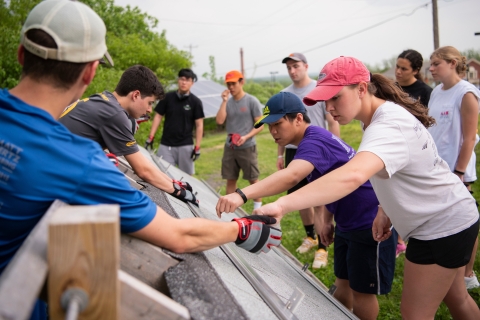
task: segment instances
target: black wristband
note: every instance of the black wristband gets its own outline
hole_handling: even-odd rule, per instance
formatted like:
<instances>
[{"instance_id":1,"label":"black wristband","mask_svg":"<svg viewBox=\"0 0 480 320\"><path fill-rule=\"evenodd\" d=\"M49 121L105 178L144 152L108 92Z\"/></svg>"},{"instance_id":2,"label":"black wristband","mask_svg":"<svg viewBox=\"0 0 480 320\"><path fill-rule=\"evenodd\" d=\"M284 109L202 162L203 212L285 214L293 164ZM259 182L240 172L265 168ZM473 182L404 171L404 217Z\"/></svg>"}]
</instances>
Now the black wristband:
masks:
<instances>
[{"instance_id":1,"label":"black wristband","mask_svg":"<svg viewBox=\"0 0 480 320\"><path fill-rule=\"evenodd\" d=\"M454 169L454 173L456 173L460 175L464 175L465 173L466 172L462 172L456 169Z\"/></svg>"},{"instance_id":2,"label":"black wristband","mask_svg":"<svg viewBox=\"0 0 480 320\"><path fill-rule=\"evenodd\" d=\"M242 189L237 188L235 191L236 193L240 195L244 202L245 204L248 200L247 197L245 195L241 190Z\"/></svg>"}]
</instances>

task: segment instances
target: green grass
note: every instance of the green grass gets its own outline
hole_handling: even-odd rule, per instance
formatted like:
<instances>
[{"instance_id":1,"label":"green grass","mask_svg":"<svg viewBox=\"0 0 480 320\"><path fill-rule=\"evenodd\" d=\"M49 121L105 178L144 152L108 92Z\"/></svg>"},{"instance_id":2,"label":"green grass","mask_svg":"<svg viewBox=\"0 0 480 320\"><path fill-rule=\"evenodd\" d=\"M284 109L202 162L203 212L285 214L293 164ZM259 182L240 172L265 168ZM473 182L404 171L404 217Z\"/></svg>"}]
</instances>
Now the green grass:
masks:
<instances>
[{"instance_id":1,"label":"green grass","mask_svg":"<svg viewBox=\"0 0 480 320\"><path fill-rule=\"evenodd\" d=\"M216 190L225 195L225 181L221 180L220 172L223 149L226 133L207 133L202 143L202 155L196 163L196 177L207 180ZM305 232L297 211L286 215L282 220L282 228L283 234L282 243L300 262L312 264L314 256L314 251L299 255L295 250L301 243ZM404 254L397 259L392 291L386 295L378 296L380 308L379 319L401 319L400 310L400 304L403 280ZM260 180L276 171L277 147L266 128L257 137L257 141L260 171ZM362 136L362 132L359 122L357 121L341 127L341 137L354 148L358 148ZM335 277L333 271L333 248L329 248L329 267L318 270L309 269L328 287L333 284ZM447 309L443 303L437 312L435 319L452 319ZM480 288L469 291L478 305L480 301ZM262 199L264 204L274 201L286 193ZM478 183L473 185L473 189L478 202L480 186ZM250 200L243 207L247 212L251 212L253 204ZM478 251L474 269L480 271L480 259ZM240 188L247 186L249 182L240 179L238 183ZM480 156L477 151L477 168L480 168Z\"/></svg>"}]
</instances>

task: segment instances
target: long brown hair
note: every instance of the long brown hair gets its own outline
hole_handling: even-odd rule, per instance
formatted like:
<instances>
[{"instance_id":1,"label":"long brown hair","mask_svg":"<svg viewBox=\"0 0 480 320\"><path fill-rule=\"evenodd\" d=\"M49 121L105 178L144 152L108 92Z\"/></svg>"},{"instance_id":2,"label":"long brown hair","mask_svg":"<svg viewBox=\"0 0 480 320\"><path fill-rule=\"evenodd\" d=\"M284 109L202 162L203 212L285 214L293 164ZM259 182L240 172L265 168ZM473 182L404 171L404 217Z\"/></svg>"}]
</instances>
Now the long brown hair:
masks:
<instances>
[{"instance_id":1,"label":"long brown hair","mask_svg":"<svg viewBox=\"0 0 480 320\"><path fill-rule=\"evenodd\" d=\"M428 109L421 104L419 100L414 100L405 92L395 85L393 81L380 74L372 74L370 82L368 84L368 92L376 97L380 99L391 101L403 107L419 120L426 128L433 126L435 123L435 119L428 115Z\"/></svg>"}]
</instances>

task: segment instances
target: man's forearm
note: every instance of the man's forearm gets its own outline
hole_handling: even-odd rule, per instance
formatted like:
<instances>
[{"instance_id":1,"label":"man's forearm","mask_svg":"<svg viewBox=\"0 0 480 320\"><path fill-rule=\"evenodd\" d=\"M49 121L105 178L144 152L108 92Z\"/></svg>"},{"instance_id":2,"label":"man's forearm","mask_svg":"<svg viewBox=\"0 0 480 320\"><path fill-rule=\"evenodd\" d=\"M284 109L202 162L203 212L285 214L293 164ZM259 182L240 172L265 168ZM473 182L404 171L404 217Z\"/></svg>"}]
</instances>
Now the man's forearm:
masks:
<instances>
[{"instance_id":1,"label":"man's forearm","mask_svg":"<svg viewBox=\"0 0 480 320\"><path fill-rule=\"evenodd\" d=\"M202 123L196 125L196 132L195 137L196 135L195 142L195 146L199 147L201 146L201 142L203 137L204 128L203 127L203 120L202 118Z\"/></svg>"},{"instance_id":2,"label":"man's forearm","mask_svg":"<svg viewBox=\"0 0 480 320\"><path fill-rule=\"evenodd\" d=\"M227 114L226 111L226 106L227 102L226 101L222 101L221 105L218 112L217 111L216 119L216 123L219 125L223 125L225 122Z\"/></svg>"},{"instance_id":3,"label":"man's forearm","mask_svg":"<svg viewBox=\"0 0 480 320\"><path fill-rule=\"evenodd\" d=\"M149 167L140 174L138 174L140 178L141 178L147 182L160 189L169 193L172 193L174 190L173 183L172 179L168 177L168 176L158 169L154 167L153 169Z\"/></svg>"},{"instance_id":4,"label":"man's forearm","mask_svg":"<svg viewBox=\"0 0 480 320\"><path fill-rule=\"evenodd\" d=\"M246 139L249 139L253 137L263 130L263 126L257 129L254 128L247 134L245 136Z\"/></svg>"},{"instance_id":5,"label":"man's forearm","mask_svg":"<svg viewBox=\"0 0 480 320\"><path fill-rule=\"evenodd\" d=\"M174 190L173 183L172 179L165 174L143 155L139 152L129 155L125 155L126 160L127 160L134 171L140 178L158 188L171 194Z\"/></svg>"},{"instance_id":6,"label":"man's forearm","mask_svg":"<svg viewBox=\"0 0 480 320\"><path fill-rule=\"evenodd\" d=\"M159 126L161 122L162 117L157 113L156 113L152 122L152 125L149 137L154 137Z\"/></svg>"},{"instance_id":7,"label":"man's forearm","mask_svg":"<svg viewBox=\"0 0 480 320\"><path fill-rule=\"evenodd\" d=\"M278 171L254 184L248 186L242 190L247 197L247 199L253 199L275 195L279 194L289 189L294 186L305 177L297 177L291 173L288 169Z\"/></svg>"},{"instance_id":8,"label":"man's forearm","mask_svg":"<svg viewBox=\"0 0 480 320\"><path fill-rule=\"evenodd\" d=\"M187 252L197 252L213 248L226 243L236 241L238 233L238 224L235 222L221 222L198 218L183 219L179 220L172 217L165 213L165 211L157 206L157 213L151 222L142 229L136 232L131 235L161 247L178 253Z\"/></svg>"}]
</instances>

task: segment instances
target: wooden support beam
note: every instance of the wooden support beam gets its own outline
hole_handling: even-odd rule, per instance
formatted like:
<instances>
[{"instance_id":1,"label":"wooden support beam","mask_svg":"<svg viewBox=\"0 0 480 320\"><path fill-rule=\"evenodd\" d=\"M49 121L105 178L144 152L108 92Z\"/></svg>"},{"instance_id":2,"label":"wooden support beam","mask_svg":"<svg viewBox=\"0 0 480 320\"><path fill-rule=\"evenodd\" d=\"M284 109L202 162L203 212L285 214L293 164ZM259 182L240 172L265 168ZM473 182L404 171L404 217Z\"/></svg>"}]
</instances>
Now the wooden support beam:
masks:
<instances>
[{"instance_id":1,"label":"wooden support beam","mask_svg":"<svg viewBox=\"0 0 480 320\"><path fill-rule=\"evenodd\" d=\"M121 319L129 320L130 319L136 319L143 320L150 319L154 320L158 319L167 320L190 319L190 315L188 309L166 296L123 271L119 270L118 277L121 283Z\"/></svg>"},{"instance_id":2,"label":"wooden support beam","mask_svg":"<svg viewBox=\"0 0 480 320\"><path fill-rule=\"evenodd\" d=\"M0 280L0 319L17 320L29 318L39 294L45 282L48 270L47 257L48 225L49 220L56 210L67 205L57 199L51 206L29 235L1 275Z\"/></svg>"},{"instance_id":3,"label":"wooden support beam","mask_svg":"<svg viewBox=\"0 0 480 320\"><path fill-rule=\"evenodd\" d=\"M49 275L48 281L49 303L49 309L50 319L65 319L65 312L62 308L60 301L62 294L69 288L81 288L87 293L89 300L87 308L80 314L78 319L119 319L120 286L117 274L119 266L119 205L97 205L95 206L73 206L61 208L54 213L50 221L48 249Z\"/></svg>"},{"instance_id":4,"label":"wooden support beam","mask_svg":"<svg viewBox=\"0 0 480 320\"><path fill-rule=\"evenodd\" d=\"M163 274L167 269L178 264L178 261L165 253L158 247L139 239L127 235L121 234L120 268L124 271L155 289L163 293L168 295L168 289Z\"/></svg>"}]
</instances>

